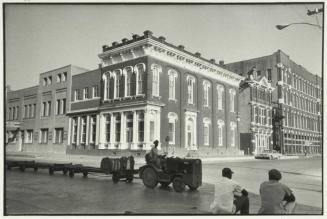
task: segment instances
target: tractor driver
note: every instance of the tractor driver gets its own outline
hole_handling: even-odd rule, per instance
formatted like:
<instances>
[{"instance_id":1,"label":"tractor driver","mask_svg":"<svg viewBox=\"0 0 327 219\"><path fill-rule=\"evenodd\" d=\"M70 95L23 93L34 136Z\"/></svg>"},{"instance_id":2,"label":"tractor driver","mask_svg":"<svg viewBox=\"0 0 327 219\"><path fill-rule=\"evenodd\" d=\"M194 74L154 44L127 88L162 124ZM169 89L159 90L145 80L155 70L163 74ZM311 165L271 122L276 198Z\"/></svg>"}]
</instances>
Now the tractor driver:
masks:
<instances>
[{"instance_id":1,"label":"tractor driver","mask_svg":"<svg viewBox=\"0 0 327 219\"><path fill-rule=\"evenodd\" d=\"M156 140L153 143L154 145L151 150L150 153L150 157L153 163L159 167L161 166L160 163L160 159L158 155L158 151L157 147L159 142L160 141Z\"/></svg>"}]
</instances>

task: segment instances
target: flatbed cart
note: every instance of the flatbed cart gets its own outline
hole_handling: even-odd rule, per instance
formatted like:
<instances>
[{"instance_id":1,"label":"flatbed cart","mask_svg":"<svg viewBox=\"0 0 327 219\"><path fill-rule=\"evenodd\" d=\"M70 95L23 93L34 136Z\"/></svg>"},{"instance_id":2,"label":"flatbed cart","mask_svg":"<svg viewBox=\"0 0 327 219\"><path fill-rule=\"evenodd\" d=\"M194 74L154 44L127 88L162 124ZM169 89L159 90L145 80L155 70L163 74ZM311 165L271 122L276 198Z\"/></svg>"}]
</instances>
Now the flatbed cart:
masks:
<instances>
[{"instance_id":1,"label":"flatbed cart","mask_svg":"<svg viewBox=\"0 0 327 219\"><path fill-rule=\"evenodd\" d=\"M75 173L82 173L84 177L87 177L89 173L105 173L100 169L102 168L97 168L88 166L84 166L80 164L74 164L76 165L71 165L69 168L69 175L70 177L74 177Z\"/></svg>"},{"instance_id":2,"label":"flatbed cart","mask_svg":"<svg viewBox=\"0 0 327 219\"><path fill-rule=\"evenodd\" d=\"M61 164L55 163L51 163L53 164L48 164L49 172L50 175L52 175L55 173L53 172L62 171L65 176L68 173L69 169L72 165L72 163L59 163Z\"/></svg>"},{"instance_id":3,"label":"flatbed cart","mask_svg":"<svg viewBox=\"0 0 327 219\"><path fill-rule=\"evenodd\" d=\"M34 160L32 161L18 161L12 160L8 160L6 161L7 169L10 170L13 168L19 168L20 170L20 171L24 172L26 168L33 168L36 173L37 169L37 166Z\"/></svg>"}]
</instances>

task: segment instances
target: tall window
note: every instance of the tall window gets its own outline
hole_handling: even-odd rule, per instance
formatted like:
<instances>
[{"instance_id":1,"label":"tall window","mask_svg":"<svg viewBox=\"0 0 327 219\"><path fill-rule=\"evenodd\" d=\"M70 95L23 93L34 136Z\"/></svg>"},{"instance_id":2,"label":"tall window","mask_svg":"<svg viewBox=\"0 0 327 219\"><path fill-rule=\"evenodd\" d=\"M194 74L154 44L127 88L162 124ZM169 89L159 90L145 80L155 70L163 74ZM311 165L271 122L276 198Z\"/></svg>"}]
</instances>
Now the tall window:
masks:
<instances>
[{"instance_id":1,"label":"tall window","mask_svg":"<svg viewBox=\"0 0 327 219\"><path fill-rule=\"evenodd\" d=\"M126 130L125 134L126 138L125 137L126 141L126 142L130 143L133 142L133 115L132 113L128 113L126 116L126 127L125 131Z\"/></svg>"},{"instance_id":2,"label":"tall window","mask_svg":"<svg viewBox=\"0 0 327 219\"><path fill-rule=\"evenodd\" d=\"M235 122L231 122L230 125L230 130L231 138L230 136L231 140L231 146L234 147L235 147L236 137L236 124Z\"/></svg>"},{"instance_id":3,"label":"tall window","mask_svg":"<svg viewBox=\"0 0 327 219\"><path fill-rule=\"evenodd\" d=\"M62 100L58 99L56 101L56 115L59 115L60 113L60 109L61 101Z\"/></svg>"},{"instance_id":4,"label":"tall window","mask_svg":"<svg viewBox=\"0 0 327 219\"><path fill-rule=\"evenodd\" d=\"M48 101L47 104L47 116L50 116L51 114L51 101Z\"/></svg>"},{"instance_id":5,"label":"tall window","mask_svg":"<svg viewBox=\"0 0 327 219\"><path fill-rule=\"evenodd\" d=\"M86 129L87 125L86 121L86 117L82 117L81 120L81 143L84 144L86 143Z\"/></svg>"},{"instance_id":6,"label":"tall window","mask_svg":"<svg viewBox=\"0 0 327 219\"><path fill-rule=\"evenodd\" d=\"M93 144L95 143L96 137L96 116L91 116L90 121L90 143Z\"/></svg>"},{"instance_id":7,"label":"tall window","mask_svg":"<svg viewBox=\"0 0 327 219\"><path fill-rule=\"evenodd\" d=\"M144 112L142 112L138 114L138 142L143 142L144 140Z\"/></svg>"},{"instance_id":8,"label":"tall window","mask_svg":"<svg viewBox=\"0 0 327 219\"><path fill-rule=\"evenodd\" d=\"M168 115L168 132L169 140L169 144L175 144L176 125L176 122L178 118L177 114L173 112L169 112Z\"/></svg>"},{"instance_id":9,"label":"tall window","mask_svg":"<svg viewBox=\"0 0 327 219\"><path fill-rule=\"evenodd\" d=\"M16 112L15 116L16 120L18 119L19 115L19 106L16 106Z\"/></svg>"},{"instance_id":10,"label":"tall window","mask_svg":"<svg viewBox=\"0 0 327 219\"><path fill-rule=\"evenodd\" d=\"M84 101L86 99L88 99L88 88L84 88L83 91L83 97Z\"/></svg>"},{"instance_id":11,"label":"tall window","mask_svg":"<svg viewBox=\"0 0 327 219\"><path fill-rule=\"evenodd\" d=\"M137 74L137 94L143 94L143 83L145 71L145 66L142 62L142 64L137 64L135 67Z\"/></svg>"},{"instance_id":12,"label":"tall window","mask_svg":"<svg viewBox=\"0 0 327 219\"><path fill-rule=\"evenodd\" d=\"M79 90L76 89L74 92L74 101L77 101L79 98Z\"/></svg>"},{"instance_id":13,"label":"tall window","mask_svg":"<svg viewBox=\"0 0 327 219\"><path fill-rule=\"evenodd\" d=\"M210 82L205 80L204 82L203 80L203 87L204 91L203 89L204 99L204 106L208 107L209 105L209 94Z\"/></svg>"},{"instance_id":14,"label":"tall window","mask_svg":"<svg viewBox=\"0 0 327 219\"><path fill-rule=\"evenodd\" d=\"M55 143L58 144L62 144L63 142L63 128L55 128Z\"/></svg>"},{"instance_id":15,"label":"tall window","mask_svg":"<svg viewBox=\"0 0 327 219\"><path fill-rule=\"evenodd\" d=\"M220 120L219 119L217 123L218 125L218 146L223 146L223 131L224 121Z\"/></svg>"},{"instance_id":16,"label":"tall window","mask_svg":"<svg viewBox=\"0 0 327 219\"><path fill-rule=\"evenodd\" d=\"M123 70L125 71L125 75L127 78L127 86L126 90L127 92L126 96L132 96L132 89L134 84L132 78L133 74L132 69L132 67L127 67Z\"/></svg>"},{"instance_id":17,"label":"tall window","mask_svg":"<svg viewBox=\"0 0 327 219\"><path fill-rule=\"evenodd\" d=\"M151 68L152 72L152 96L159 96L159 90L160 78L160 74L162 71L162 70L161 66L160 66L156 64L152 64Z\"/></svg>"},{"instance_id":18,"label":"tall window","mask_svg":"<svg viewBox=\"0 0 327 219\"><path fill-rule=\"evenodd\" d=\"M120 96L120 88L121 84L119 83L123 83L121 80L121 78L119 72L117 72L115 76L116 80L116 85L114 86L116 86L115 90L116 90L115 94L116 94L115 98L119 98Z\"/></svg>"},{"instance_id":19,"label":"tall window","mask_svg":"<svg viewBox=\"0 0 327 219\"><path fill-rule=\"evenodd\" d=\"M92 95L93 98L99 97L98 90L98 86L93 86L92 89L92 93L93 97ZM109 83L109 80L108 81Z\"/></svg>"},{"instance_id":20,"label":"tall window","mask_svg":"<svg viewBox=\"0 0 327 219\"><path fill-rule=\"evenodd\" d=\"M193 95L194 97L194 90L195 78L192 76L188 75L187 77L188 91L188 104L193 104L194 100Z\"/></svg>"},{"instance_id":21,"label":"tall window","mask_svg":"<svg viewBox=\"0 0 327 219\"><path fill-rule=\"evenodd\" d=\"M62 101L62 114L65 114L66 112L66 98L63 98Z\"/></svg>"},{"instance_id":22,"label":"tall window","mask_svg":"<svg viewBox=\"0 0 327 219\"><path fill-rule=\"evenodd\" d=\"M51 85L52 83L52 76L49 76L48 79L48 85Z\"/></svg>"},{"instance_id":23,"label":"tall window","mask_svg":"<svg viewBox=\"0 0 327 219\"><path fill-rule=\"evenodd\" d=\"M169 100L175 100L176 98L175 92L176 90L176 79L178 76L177 72L175 70L171 69L168 71L169 87Z\"/></svg>"},{"instance_id":24,"label":"tall window","mask_svg":"<svg viewBox=\"0 0 327 219\"><path fill-rule=\"evenodd\" d=\"M58 74L57 77L57 83L60 83L62 79L61 78L61 74Z\"/></svg>"},{"instance_id":25,"label":"tall window","mask_svg":"<svg viewBox=\"0 0 327 219\"><path fill-rule=\"evenodd\" d=\"M40 143L45 144L49 143L48 142L48 129L41 129L40 138Z\"/></svg>"},{"instance_id":26,"label":"tall window","mask_svg":"<svg viewBox=\"0 0 327 219\"><path fill-rule=\"evenodd\" d=\"M73 133L72 137L73 135L72 142L74 144L76 144L77 140L77 134L78 120L77 118L73 118L73 124L72 129L73 127L72 133Z\"/></svg>"},{"instance_id":27,"label":"tall window","mask_svg":"<svg viewBox=\"0 0 327 219\"><path fill-rule=\"evenodd\" d=\"M230 89L230 112L235 112L235 96L236 92L235 89Z\"/></svg>"},{"instance_id":28,"label":"tall window","mask_svg":"<svg viewBox=\"0 0 327 219\"><path fill-rule=\"evenodd\" d=\"M43 78L43 86L46 86L47 84L47 78Z\"/></svg>"},{"instance_id":29,"label":"tall window","mask_svg":"<svg viewBox=\"0 0 327 219\"><path fill-rule=\"evenodd\" d=\"M111 121L111 116L112 115L108 114L106 116L106 126L105 131L106 141L107 143L110 142L110 137Z\"/></svg>"},{"instance_id":30,"label":"tall window","mask_svg":"<svg viewBox=\"0 0 327 219\"><path fill-rule=\"evenodd\" d=\"M204 145L207 146L209 145L210 141L210 124L211 122L209 118L208 117L204 117L206 118L203 118L203 133Z\"/></svg>"},{"instance_id":31,"label":"tall window","mask_svg":"<svg viewBox=\"0 0 327 219\"><path fill-rule=\"evenodd\" d=\"M218 85L217 88L217 95L218 101L217 99L218 110L223 110L223 101L224 91L224 87L222 85Z\"/></svg>"},{"instance_id":32,"label":"tall window","mask_svg":"<svg viewBox=\"0 0 327 219\"><path fill-rule=\"evenodd\" d=\"M35 115L36 109L36 104L33 104L33 106L32 110L33 108L32 112L32 116L34 119Z\"/></svg>"},{"instance_id":33,"label":"tall window","mask_svg":"<svg viewBox=\"0 0 327 219\"><path fill-rule=\"evenodd\" d=\"M116 133L114 134L116 134L115 138L116 142L120 142L120 137L121 127L121 123L120 125L121 121L121 117L122 116L118 115L116 117L115 129Z\"/></svg>"},{"instance_id":34,"label":"tall window","mask_svg":"<svg viewBox=\"0 0 327 219\"><path fill-rule=\"evenodd\" d=\"M26 130L25 133L25 143L33 143L33 130Z\"/></svg>"},{"instance_id":35,"label":"tall window","mask_svg":"<svg viewBox=\"0 0 327 219\"><path fill-rule=\"evenodd\" d=\"M64 83L67 79L67 72L64 72L62 75L62 80Z\"/></svg>"},{"instance_id":36,"label":"tall window","mask_svg":"<svg viewBox=\"0 0 327 219\"><path fill-rule=\"evenodd\" d=\"M272 73L271 69L267 69L267 78L270 83L272 80Z\"/></svg>"},{"instance_id":37,"label":"tall window","mask_svg":"<svg viewBox=\"0 0 327 219\"><path fill-rule=\"evenodd\" d=\"M24 118L27 118L27 111L28 113L27 109L27 105L24 105Z\"/></svg>"}]
</instances>

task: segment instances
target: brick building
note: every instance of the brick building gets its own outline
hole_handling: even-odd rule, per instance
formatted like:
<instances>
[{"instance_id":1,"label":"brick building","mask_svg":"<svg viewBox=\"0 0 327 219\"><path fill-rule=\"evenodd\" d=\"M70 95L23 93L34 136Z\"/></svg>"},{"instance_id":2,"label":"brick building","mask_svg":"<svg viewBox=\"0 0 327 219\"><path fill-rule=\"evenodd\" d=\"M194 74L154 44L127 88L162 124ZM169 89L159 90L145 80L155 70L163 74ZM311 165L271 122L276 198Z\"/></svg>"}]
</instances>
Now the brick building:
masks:
<instances>
[{"instance_id":1,"label":"brick building","mask_svg":"<svg viewBox=\"0 0 327 219\"><path fill-rule=\"evenodd\" d=\"M247 154L258 154L268 149L272 149L272 134L273 130L272 125L272 93L274 89L268 81L265 75L258 75L256 69L254 68L248 72L245 80L241 82L240 87L240 96L239 100L240 110L240 118L242 122L240 124L240 146L243 151Z\"/></svg>"},{"instance_id":2,"label":"brick building","mask_svg":"<svg viewBox=\"0 0 327 219\"><path fill-rule=\"evenodd\" d=\"M71 109L68 113L70 130L68 140L69 153L106 153L110 151L140 151L149 150L155 138L159 140L161 148L165 149L168 145L174 148L176 152L196 151L200 154L213 155L231 155L240 154L239 141L238 89L242 77L221 67L212 60L203 59L200 53L191 53L185 50L183 45L175 46L166 42L164 37L154 37L151 31L145 31L143 36L135 35L130 39L123 38L121 43L113 42L111 46L104 45L99 56L101 64L97 70L79 75L73 77L71 99ZM95 91L96 86L99 90Z\"/></svg>"},{"instance_id":3,"label":"brick building","mask_svg":"<svg viewBox=\"0 0 327 219\"><path fill-rule=\"evenodd\" d=\"M272 102L275 106L273 115L278 115L281 121L276 118L274 124L274 148L279 150L285 154L321 153L322 147L322 81L320 77L309 72L305 68L291 60L288 55L279 50L271 55L248 60L241 61L233 63L226 64L226 68L239 74L244 75L255 67L257 71L258 76L264 75L275 89L272 94Z\"/></svg>"},{"instance_id":4,"label":"brick building","mask_svg":"<svg viewBox=\"0 0 327 219\"><path fill-rule=\"evenodd\" d=\"M66 114L70 109L71 76L88 70L75 66L69 65L40 74L38 86L7 92L6 117L6 151L13 151L66 153L68 126Z\"/></svg>"}]
</instances>

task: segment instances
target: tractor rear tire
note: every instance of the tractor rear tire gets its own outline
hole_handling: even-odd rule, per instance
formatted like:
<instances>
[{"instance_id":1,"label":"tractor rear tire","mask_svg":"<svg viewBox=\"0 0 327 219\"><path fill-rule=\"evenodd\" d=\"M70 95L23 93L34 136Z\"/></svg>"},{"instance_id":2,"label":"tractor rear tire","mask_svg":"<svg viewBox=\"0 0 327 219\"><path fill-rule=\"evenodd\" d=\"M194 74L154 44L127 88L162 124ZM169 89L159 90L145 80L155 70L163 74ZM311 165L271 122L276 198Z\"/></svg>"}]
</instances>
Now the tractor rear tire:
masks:
<instances>
[{"instance_id":1,"label":"tractor rear tire","mask_svg":"<svg viewBox=\"0 0 327 219\"><path fill-rule=\"evenodd\" d=\"M152 168L150 167L146 167L148 168L145 168L142 174L142 178L143 182L144 185L149 188L153 188L157 186L158 183L157 179L157 175L156 171Z\"/></svg>"},{"instance_id":2,"label":"tractor rear tire","mask_svg":"<svg viewBox=\"0 0 327 219\"><path fill-rule=\"evenodd\" d=\"M185 189L185 183L183 181L182 177L175 177L173 181L173 187L176 192L183 192Z\"/></svg>"}]
</instances>

